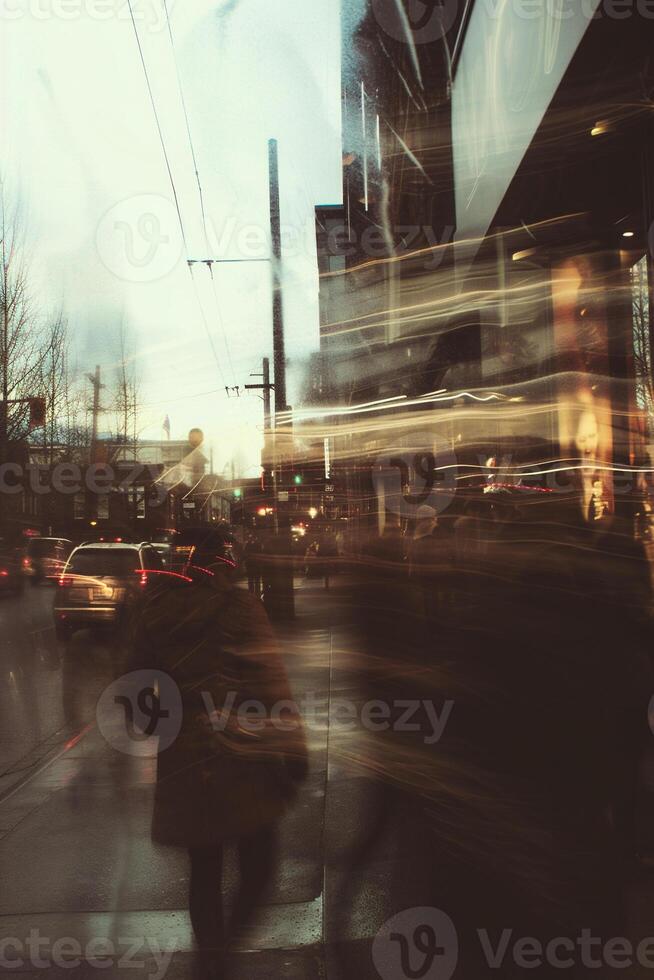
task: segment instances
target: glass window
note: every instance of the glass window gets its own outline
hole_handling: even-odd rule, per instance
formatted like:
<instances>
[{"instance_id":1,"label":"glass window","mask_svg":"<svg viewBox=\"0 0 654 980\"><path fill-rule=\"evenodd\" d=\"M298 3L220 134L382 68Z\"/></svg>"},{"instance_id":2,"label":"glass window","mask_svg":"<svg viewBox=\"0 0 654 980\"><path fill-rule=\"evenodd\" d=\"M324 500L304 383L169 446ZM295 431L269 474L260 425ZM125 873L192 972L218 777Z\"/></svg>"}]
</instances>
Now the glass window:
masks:
<instances>
[{"instance_id":1,"label":"glass window","mask_svg":"<svg viewBox=\"0 0 654 980\"><path fill-rule=\"evenodd\" d=\"M28 544L27 549L27 554L32 557L41 557L55 554L57 543L50 539L31 539Z\"/></svg>"},{"instance_id":2,"label":"glass window","mask_svg":"<svg viewBox=\"0 0 654 980\"><path fill-rule=\"evenodd\" d=\"M97 576L114 575L124 577L133 574L140 566L138 551L134 549L105 549L85 548L74 554L66 570L68 572L81 575Z\"/></svg>"}]
</instances>

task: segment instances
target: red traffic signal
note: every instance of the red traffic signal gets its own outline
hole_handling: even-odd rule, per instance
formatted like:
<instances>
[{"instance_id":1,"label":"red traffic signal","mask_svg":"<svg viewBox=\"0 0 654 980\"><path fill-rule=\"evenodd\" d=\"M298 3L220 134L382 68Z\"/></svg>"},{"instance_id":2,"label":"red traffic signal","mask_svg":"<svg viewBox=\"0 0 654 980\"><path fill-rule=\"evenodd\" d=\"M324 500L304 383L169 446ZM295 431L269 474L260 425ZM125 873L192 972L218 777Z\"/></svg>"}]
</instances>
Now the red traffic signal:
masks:
<instances>
[{"instance_id":1,"label":"red traffic signal","mask_svg":"<svg viewBox=\"0 0 654 980\"><path fill-rule=\"evenodd\" d=\"M31 398L29 403L30 407L30 412L29 427L30 431L44 427L46 423L46 405L45 398Z\"/></svg>"}]
</instances>

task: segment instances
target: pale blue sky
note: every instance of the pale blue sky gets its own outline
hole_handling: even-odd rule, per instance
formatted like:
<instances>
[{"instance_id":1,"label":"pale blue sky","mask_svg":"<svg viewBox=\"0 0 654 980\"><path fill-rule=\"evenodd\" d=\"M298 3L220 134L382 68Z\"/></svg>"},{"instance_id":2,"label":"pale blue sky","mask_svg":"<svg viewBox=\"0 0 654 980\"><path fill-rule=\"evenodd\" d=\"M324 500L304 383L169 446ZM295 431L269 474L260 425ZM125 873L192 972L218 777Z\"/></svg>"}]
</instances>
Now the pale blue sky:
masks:
<instances>
[{"instance_id":1,"label":"pale blue sky","mask_svg":"<svg viewBox=\"0 0 654 980\"><path fill-rule=\"evenodd\" d=\"M228 384L244 384L271 346L268 264L224 265L215 275L215 295L206 267L197 266L196 283L224 375L216 365L184 259L172 195L127 6L120 0L12 0L1 20L3 66L2 170L25 205L36 255L40 299L55 306L62 297L78 353L80 370L88 371L99 361L110 377L120 316L131 325L143 381L145 435L160 438L163 417L170 414L173 437L183 437L193 424L205 428L221 466L239 449L255 474L260 438L261 403L253 396L228 403L222 393L198 396ZM318 345L318 310L313 205L340 200L340 30L338 0L173 0L169 8L203 189L211 254L223 257L255 257L267 254L263 239L267 226L267 138L279 139L283 224L289 227L284 271L288 354L294 361ZM199 200L161 0L132 0L170 158L191 257L204 258L207 252ZM224 333L217 323L216 296Z\"/></svg>"}]
</instances>

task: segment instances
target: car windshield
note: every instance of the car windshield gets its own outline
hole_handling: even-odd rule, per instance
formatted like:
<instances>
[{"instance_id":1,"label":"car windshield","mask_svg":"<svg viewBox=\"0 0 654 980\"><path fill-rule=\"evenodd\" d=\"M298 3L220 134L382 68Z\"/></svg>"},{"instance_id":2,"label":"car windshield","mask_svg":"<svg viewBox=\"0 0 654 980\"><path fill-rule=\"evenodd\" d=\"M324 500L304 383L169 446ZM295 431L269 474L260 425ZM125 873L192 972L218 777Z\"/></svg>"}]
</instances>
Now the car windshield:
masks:
<instances>
[{"instance_id":1,"label":"car windshield","mask_svg":"<svg viewBox=\"0 0 654 980\"><path fill-rule=\"evenodd\" d=\"M33 557L39 557L51 555L55 553L57 545L57 541L46 539L33 539L28 543L27 553Z\"/></svg>"},{"instance_id":2,"label":"car windshield","mask_svg":"<svg viewBox=\"0 0 654 980\"><path fill-rule=\"evenodd\" d=\"M66 570L69 573L98 577L109 576L115 576L126 577L132 575L139 566L139 560L138 553L132 549L114 549L110 550L96 549L84 549L77 552L73 557Z\"/></svg>"}]
</instances>

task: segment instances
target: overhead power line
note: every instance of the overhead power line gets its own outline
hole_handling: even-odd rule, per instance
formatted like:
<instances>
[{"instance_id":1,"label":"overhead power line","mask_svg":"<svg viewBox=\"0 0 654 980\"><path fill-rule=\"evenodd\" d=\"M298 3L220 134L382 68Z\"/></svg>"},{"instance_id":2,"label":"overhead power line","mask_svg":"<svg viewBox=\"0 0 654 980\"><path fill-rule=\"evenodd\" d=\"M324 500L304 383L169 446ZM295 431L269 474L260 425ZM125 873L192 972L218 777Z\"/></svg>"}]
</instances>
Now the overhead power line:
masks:
<instances>
[{"instance_id":1,"label":"overhead power line","mask_svg":"<svg viewBox=\"0 0 654 980\"><path fill-rule=\"evenodd\" d=\"M223 385L227 386L226 380L205 312L203 307L194 275L190 258L184 223L181 211L178 194L167 148L143 50L133 10L132 0L127 0L134 33L151 105L167 170L172 191L186 257L186 264L191 280L205 330ZM204 202L195 159L194 148L192 152L200 192L202 211L204 221ZM188 118L179 80L179 75L177 71L185 116L188 124ZM205 222L205 237L206 235L206 220Z\"/></svg>"},{"instance_id":2,"label":"overhead power line","mask_svg":"<svg viewBox=\"0 0 654 980\"><path fill-rule=\"evenodd\" d=\"M184 116L189 146L193 163L198 191L207 258L210 254L210 247L204 198L199 169L182 82L167 1L163 0L163 4L175 70L178 89ZM235 382L235 373L227 336L221 316L212 263L207 261L209 269L218 323L222 333L232 378Z\"/></svg>"},{"instance_id":3,"label":"overhead power line","mask_svg":"<svg viewBox=\"0 0 654 980\"><path fill-rule=\"evenodd\" d=\"M176 187L168 154L151 83L133 11L132 0L128 0L128 4L133 28L151 104L171 186L185 250L188 256L188 249L185 231Z\"/></svg>"}]
</instances>

